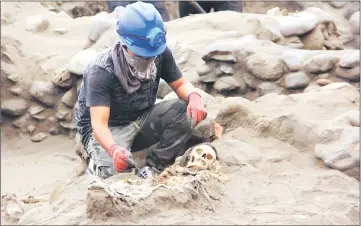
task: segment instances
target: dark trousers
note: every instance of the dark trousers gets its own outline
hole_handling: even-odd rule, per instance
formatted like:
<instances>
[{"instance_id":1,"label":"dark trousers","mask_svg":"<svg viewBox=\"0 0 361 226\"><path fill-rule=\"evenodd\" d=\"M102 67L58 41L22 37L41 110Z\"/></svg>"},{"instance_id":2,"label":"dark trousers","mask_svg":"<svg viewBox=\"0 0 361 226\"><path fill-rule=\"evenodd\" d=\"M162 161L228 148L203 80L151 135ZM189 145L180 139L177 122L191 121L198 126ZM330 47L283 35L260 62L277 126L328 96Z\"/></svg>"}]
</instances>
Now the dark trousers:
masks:
<instances>
[{"instance_id":1,"label":"dark trousers","mask_svg":"<svg viewBox=\"0 0 361 226\"><path fill-rule=\"evenodd\" d=\"M242 12L242 2L240 1L197 1L197 2L205 11L205 12L209 13L213 7L215 12L220 11L224 11L228 10L233 11ZM180 1L179 4L179 9L180 17L184 17L187 16L191 14L198 14L199 12L187 1Z\"/></svg>"},{"instance_id":2,"label":"dark trousers","mask_svg":"<svg viewBox=\"0 0 361 226\"><path fill-rule=\"evenodd\" d=\"M154 6L158 11L162 17L163 21L169 21L170 19L168 12L165 6L165 2L163 1L142 1L144 2L153 4ZM126 7L126 5L133 3L137 1L107 1L108 5L109 12L113 12L116 7L121 6Z\"/></svg>"},{"instance_id":3,"label":"dark trousers","mask_svg":"<svg viewBox=\"0 0 361 226\"><path fill-rule=\"evenodd\" d=\"M192 136L192 132L191 123L186 114L186 103L178 99L163 101L155 105L150 109L136 121L126 126L109 127L115 140L120 146L129 149L133 152L138 151L153 146L146 158L146 165L156 168L161 171L168 166L174 163L176 157L183 155L187 148L187 144ZM90 158L88 168L88 172L99 176L104 179L109 177L116 173L113 164L113 160L109 155L99 144L94 137L91 137L86 150Z\"/></svg>"}]
</instances>

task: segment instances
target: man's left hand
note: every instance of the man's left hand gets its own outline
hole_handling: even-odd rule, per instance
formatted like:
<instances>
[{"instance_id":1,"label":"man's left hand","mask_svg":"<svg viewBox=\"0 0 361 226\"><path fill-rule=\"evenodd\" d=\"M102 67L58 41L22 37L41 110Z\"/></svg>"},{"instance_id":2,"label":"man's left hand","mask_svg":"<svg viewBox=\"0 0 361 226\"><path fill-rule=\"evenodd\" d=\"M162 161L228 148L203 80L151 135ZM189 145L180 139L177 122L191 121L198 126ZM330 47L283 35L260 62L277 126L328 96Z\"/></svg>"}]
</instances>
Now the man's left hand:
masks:
<instances>
[{"instance_id":1,"label":"man's left hand","mask_svg":"<svg viewBox=\"0 0 361 226\"><path fill-rule=\"evenodd\" d=\"M207 114L206 109L199 94L194 92L189 95L187 110L187 116L194 120L196 123L196 125L204 119L206 118Z\"/></svg>"}]
</instances>

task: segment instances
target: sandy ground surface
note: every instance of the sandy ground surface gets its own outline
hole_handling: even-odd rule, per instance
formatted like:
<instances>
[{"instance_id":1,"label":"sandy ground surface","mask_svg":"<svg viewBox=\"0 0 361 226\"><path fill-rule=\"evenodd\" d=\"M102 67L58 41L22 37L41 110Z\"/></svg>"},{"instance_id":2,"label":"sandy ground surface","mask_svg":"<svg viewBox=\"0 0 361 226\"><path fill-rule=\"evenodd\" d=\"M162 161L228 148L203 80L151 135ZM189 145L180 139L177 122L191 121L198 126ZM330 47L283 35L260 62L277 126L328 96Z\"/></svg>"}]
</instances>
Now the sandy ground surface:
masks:
<instances>
[{"instance_id":1,"label":"sandy ground surface","mask_svg":"<svg viewBox=\"0 0 361 226\"><path fill-rule=\"evenodd\" d=\"M9 140L2 140L1 145L1 194L14 193L19 197L32 195L33 196L40 196L47 194L53 190L56 184L68 178L73 173L79 159L75 154L73 150L74 145L74 141L62 136L47 137L47 139L40 143L34 143L27 137L22 138L20 137Z\"/></svg>"}]
</instances>

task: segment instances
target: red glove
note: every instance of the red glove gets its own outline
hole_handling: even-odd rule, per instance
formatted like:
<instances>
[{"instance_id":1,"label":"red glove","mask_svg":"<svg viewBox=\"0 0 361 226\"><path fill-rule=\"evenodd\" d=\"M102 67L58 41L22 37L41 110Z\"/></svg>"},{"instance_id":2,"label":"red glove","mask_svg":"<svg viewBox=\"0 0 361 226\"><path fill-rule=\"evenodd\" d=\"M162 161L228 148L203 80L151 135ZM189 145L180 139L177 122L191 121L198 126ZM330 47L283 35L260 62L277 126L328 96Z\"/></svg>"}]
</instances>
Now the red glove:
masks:
<instances>
[{"instance_id":1,"label":"red glove","mask_svg":"<svg viewBox=\"0 0 361 226\"><path fill-rule=\"evenodd\" d=\"M113 145L110 147L109 154L113 159L114 168L115 168L117 172L127 170L131 167L134 167L132 157L132 155L130 151L117 145Z\"/></svg>"},{"instance_id":2,"label":"red glove","mask_svg":"<svg viewBox=\"0 0 361 226\"><path fill-rule=\"evenodd\" d=\"M206 118L207 114L205 107L202 101L201 97L198 93L194 92L192 92L188 97L187 116L191 117L196 123L196 125L204 119Z\"/></svg>"}]
</instances>

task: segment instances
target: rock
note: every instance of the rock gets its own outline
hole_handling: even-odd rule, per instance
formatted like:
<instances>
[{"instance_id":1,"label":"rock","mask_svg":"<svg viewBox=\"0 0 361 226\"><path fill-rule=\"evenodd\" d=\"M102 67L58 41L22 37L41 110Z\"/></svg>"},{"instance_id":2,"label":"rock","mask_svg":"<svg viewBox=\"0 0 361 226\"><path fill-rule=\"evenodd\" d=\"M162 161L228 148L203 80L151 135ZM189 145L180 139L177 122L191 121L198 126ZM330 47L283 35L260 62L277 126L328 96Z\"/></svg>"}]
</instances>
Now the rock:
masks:
<instances>
[{"instance_id":1,"label":"rock","mask_svg":"<svg viewBox=\"0 0 361 226\"><path fill-rule=\"evenodd\" d=\"M22 129L26 128L26 127L29 123L31 116L28 114L26 114L22 116L18 119L14 121L13 121L12 125L17 128Z\"/></svg>"},{"instance_id":2,"label":"rock","mask_svg":"<svg viewBox=\"0 0 361 226\"><path fill-rule=\"evenodd\" d=\"M360 110L358 109L352 109L354 110L350 110L334 118L331 123L333 124L331 125L347 126L360 127Z\"/></svg>"},{"instance_id":3,"label":"rock","mask_svg":"<svg viewBox=\"0 0 361 226\"><path fill-rule=\"evenodd\" d=\"M64 120L69 122L72 121L72 109L67 107L67 106L62 103L60 104L59 105L57 109L56 118L61 119L59 120Z\"/></svg>"},{"instance_id":4,"label":"rock","mask_svg":"<svg viewBox=\"0 0 361 226\"><path fill-rule=\"evenodd\" d=\"M31 96L38 101L48 107L51 107L55 105L57 100L55 86L54 87L53 83L44 81L36 80L38 81L34 81L31 86L30 91Z\"/></svg>"},{"instance_id":5,"label":"rock","mask_svg":"<svg viewBox=\"0 0 361 226\"><path fill-rule=\"evenodd\" d=\"M171 87L162 79L161 78L159 85L158 91L157 94L157 98L163 99L165 96L173 91Z\"/></svg>"},{"instance_id":6,"label":"rock","mask_svg":"<svg viewBox=\"0 0 361 226\"><path fill-rule=\"evenodd\" d=\"M301 40L304 45L303 49L314 50L322 50L324 46L325 41L324 34L325 30L326 32L326 26L323 24L318 24L311 32L304 35L300 37Z\"/></svg>"},{"instance_id":7,"label":"rock","mask_svg":"<svg viewBox=\"0 0 361 226\"><path fill-rule=\"evenodd\" d=\"M38 105L36 106L34 106L30 107L29 112L31 116L38 114L44 111L46 109Z\"/></svg>"},{"instance_id":8,"label":"rock","mask_svg":"<svg viewBox=\"0 0 361 226\"><path fill-rule=\"evenodd\" d=\"M327 85L333 82L331 81L333 80L325 79L318 79L316 82L318 85L323 86Z\"/></svg>"},{"instance_id":9,"label":"rock","mask_svg":"<svg viewBox=\"0 0 361 226\"><path fill-rule=\"evenodd\" d=\"M73 88L66 92L62 98L62 102L67 106L70 107L74 107L75 104L77 100L77 94L76 87L73 87Z\"/></svg>"},{"instance_id":10,"label":"rock","mask_svg":"<svg viewBox=\"0 0 361 226\"><path fill-rule=\"evenodd\" d=\"M259 96L263 96L270 93L281 94L283 94L284 90L282 87L274 83L270 82L262 82L258 87L257 92Z\"/></svg>"},{"instance_id":11,"label":"rock","mask_svg":"<svg viewBox=\"0 0 361 226\"><path fill-rule=\"evenodd\" d=\"M25 27L26 30L29 31L36 33L37 32L41 32L46 30L49 26L49 22L47 18L45 16L41 15L34 15L36 16L31 16L27 19Z\"/></svg>"},{"instance_id":12,"label":"rock","mask_svg":"<svg viewBox=\"0 0 361 226\"><path fill-rule=\"evenodd\" d=\"M295 49L301 49L305 46L304 45L298 36L289 36L291 37L286 37L283 41L283 45L288 46Z\"/></svg>"},{"instance_id":13,"label":"rock","mask_svg":"<svg viewBox=\"0 0 361 226\"><path fill-rule=\"evenodd\" d=\"M219 68L223 75L224 74L228 75L232 75L234 74L234 70L230 65L222 64L219 66Z\"/></svg>"},{"instance_id":14,"label":"rock","mask_svg":"<svg viewBox=\"0 0 361 226\"><path fill-rule=\"evenodd\" d=\"M200 65L199 67L197 67L196 71L199 76L202 76L208 74L210 71L211 73L211 68L210 66L206 64L204 64Z\"/></svg>"},{"instance_id":15,"label":"rock","mask_svg":"<svg viewBox=\"0 0 361 226\"><path fill-rule=\"evenodd\" d=\"M76 128L76 123L74 122L70 122L60 121L59 123L61 127L65 128L66 129L75 130Z\"/></svg>"},{"instance_id":16,"label":"rock","mask_svg":"<svg viewBox=\"0 0 361 226\"><path fill-rule=\"evenodd\" d=\"M54 126L50 128L49 129L48 131L50 135L55 136L60 134L61 132L60 127L58 126Z\"/></svg>"},{"instance_id":17,"label":"rock","mask_svg":"<svg viewBox=\"0 0 361 226\"><path fill-rule=\"evenodd\" d=\"M347 79L350 81L355 82L360 81L360 66L357 66L350 69L347 68L337 67L335 72L339 77Z\"/></svg>"},{"instance_id":18,"label":"rock","mask_svg":"<svg viewBox=\"0 0 361 226\"><path fill-rule=\"evenodd\" d=\"M17 97L6 100L2 100L1 107L1 112L4 114L11 116L19 116L25 114L29 106L27 102L22 98L18 97Z\"/></svg>"},{"instance_id":19,"label":"rock","mask_svg":"<svg viewBox=\"0 0 361 226\"><path fill-rule=\"evenodd\" d=\"M360 32L360 11L356 11L358 12L353 13L350 18L349 21L351 28L351 29L354 34L358 34L359 36Z\"/></svg>"},{"instance_id":20,"label":"rock","mask_svg":"<svg viewBox=\"0 0 361 226\"><path fill-rule=\"evenodd\" d=\"M228 42L226 43L218 42L220 43L214 43L210 45L206 46L202 53L202 58L204 61L208 61L212 59L221 61L234 63L237 61L235 44L234 46L233 44Z\"/></svg>"},{"instance_id":21,"label":"rock","mask_svg":"<svg viewBox=\"0 0 361 226\"><path fill-rule=\"evenodd\" d=\"M310 83L310 79L309 78L304 72L300 71L301 72L295 72L287 74L284 78L285 80L285 87L289 89L304 88Z\"/></svg>"},{"instance_id":22,"label":"rock","mask_svg":"<svg viewBox=\"0 0 361 226\"><path fill-rule=\"evenodd\" d=\"M326 79L330 77L330 73L321 73L323 74L318 74L318 78L322 79Z\"/></svg>"},{"instance_id":23,"label":"rock","mask_svg":"<svg viewBox=\"0 0 361 226\"><path fill-rule=\"evenodd\" d=\"M63 68L56 70L52 78L52 82L57 86L65 88L69 88L72 86L73 82L73 80L70 72Z\"/></svg>"},{"instance_id":24,"label":"rock","mask_svg":"<svg viewBox=\"0 0 361 226\"><path fill-rule=\"evenodd\" d=\"M359 148L359 127L348 127L343 130L340 137L338 141L333 141L323 144L316 144L315 149L315 153L316 157L323 160L326 166L342 171L357 167L359 167L360 163Z\"/></svg>"},{"instance_id":25,"label":"rock","mask_svg":"<svg viewBox=\"0 0 361 226\"><path fill-rule=\"evenodd\" d=\"M31 137L31 141L36 142L40 142L46 139L48 135L47 134L43 132L40 132L36 134Z\"/></svg>"},{"instance_id":26,"label":"rock","mask_svg":"<svg viewBox=\"0 0 361 226\"><path fill-rule=\"evenodd\" d=\"M10 89L10 92L15 95L20 96L23 92L23 90L19 87L14 87Z\"/></svg>"},{"instance_id":27,"label":"rock","mask_svg":"<svg viewBox=\"0 0 361 226\"><path fill-rule=\"evenodd\" d=\"M286 51L282 53L281 58L283 61L291 71L297 71L301 69L302 65L302 61L305 56L305 54L300 53L302 52L294 51Z\"/></svg>"},{"instance_id":28,"label":"rock","mask_svg":"<svg viewBox=\"0 0 361 226\"><path fill-rule=\"evenodd\" d=\"M56 33L63 35L64 34L68 33L68 29L64 28L55 28L53 31Z\"/></svg>"},{"instance_id":29,"label":"rock","mask_svg":"<svg viewBox=\"0 0 361 226\"><path fill-rule=\"evenodd\" d=\"M97 54L98 53L94 50L90 48L81 51L74 55L66 66L65 69L71 73L73 73L79 75L83 75L85 69L87 65Z\"/></svg>"},{"instance_id":30,"label":"rock","mask_svg":"<svg viewBox=\"0 0 361 226\"><path fill-rule=\"evenodd\" d=\"M235 90L240 88L241 86L241 84L244 88L245 84L242 85L241 82L236 79L232 76L222 76L216 81L213 88L219 92L226 91Z\"/></svg>"},{"instance_id":31,"label":"rock","mask_svg":"<svg viewBox=\"0 0 361 226\"><path fill-rule=\"evenodd\" d=\"M261 52L260 53L256 53L248 57L246 64L248 70L252 72L252 74L256 76L258 78L264 80L276 80L283 76L287 70L286 66L277 56Z\"/></svg>"},{"instance_id":32,"label":"rock","mask_svg":"<svg viewBox=\"0 0 361 226\"><path fill-rule=\"evenodd\" d=\"M335 8L341 8L348 2L344 1L328 1L329 4Z\"/></svg>"},{"instance_id":33,"label":"rock","mask_svg":"<svg viewBox=\"0 0 361 226\"><path fill-rule=\"evenodd\" d=\"M311 73L317 73L326 72L332 69L333 69L334 65L339 61L339 58L338 57L325 54L320 54L315 56L314 56L304 62L303 65L304 70Z\"/></svg>"},{"instance_id":34,"label":"rock","mask_svg":"<svg viewBox=\"0 0 361 226\"><path fill-rule=\"evenodd\" d=\"M9 80L15 83L17 83L18 82L20 78L18 74L17 73L13 73L15 74L12 74L6 77L9 79Z\"/></svg>"},{"instance_id":35,"label":"rock","mask_svg":"<svg viewBox=\"0 0 361 226\"><path fill-rule=\"evenodd\" d=\"M345 68L352 68L359 65L360 63L360 52L358 51L353 51L355 52L343 55L341 59L340 58L339 66Z\"/></svg>"},{"instance_id":36,"label":"rock","mask_svg":"<svg viewBox=\"0 0 361 226\"><path fill-rule=\"evenodd\" d=\"M286 37L295 35L298 36L306 33L310 31L315 27L318 22L317 16L315 14L308 12L298 12L300 13L296 13L293 15L274 17L280 25L280 30L282 34L282 35Z\"/></svg>"},{"instance_id":37,"label":"rock","mask_svg":"<svg viewBox=\"0 0 361 226\"><path fill-rule=\"evenodd\" d=\"M217 151L217 156L221 162L229 166L235 166L233 165L242 166L248 164L255 166L261 161L261 152L255 147L243 142L236 140L224 139L220 139L212 142Z\"/></svg>"},{"instance_id":38,"label":"rock","mask_svg":"<svg viewBox=\"0 0 361 226\"><path fill-rule=\"evenodd\" d=\"M106 12L105 13L104 11L97 14L92 18L92 22L90 27L89 29L88 38L93 41L96 42L105 31L112 27L117 23L116 19Z\"/></svg>"},{"instance_id":39,"label":"rock","mask_svg":"<svg viewBox=\"0 0 361 226\"><path fill-rule=\"evenodd\" d=\"M244 80L247 85L251 88L253 89L257 89L258 87L263 81L248 73L245 73L244 76Z\"/></svg>"},{"instance_id":40,"label":"rock","mask_svg":"<svg viewBox=\"0 0 361 226\"><path fill-rule=\"evenodd\" d=\"M23 205L18 200L16 196L14 195L10 195L6 194L2 196L1 201L1 205L4 211L6 217L12 222L16 224L19 220L24 214L24 212Z\"/></svg>"},{"instance_id":41,"label":"rock","mask_svg":"<svg viewBox=\"0 0 361 226\"><path fill-rule=\"evenodd\" d=\"M278 16L282 16L282 15L281 11L279 7L275 7L270 9L265 13L269 16L272 17Z\"/></svg>"},{"instance_id":42,"label":"rock","mask_svg":"<svg viewBox=\"0 0 361 226\"><path fill-rule=\"evenodd\" d=\"M36 128L34 125L28 125L27 128L27 130L31 136L33 134Z\"/></svg>"},{"instance_id":43,"label":"rock","mask_svg":"<svg viewBox=\"0 0 361 226\"><path fill-rule=\"evenodd\" d=\"M212 83L216 81L218 80L216 79L220 78L213 72L211 73L209 73L209 74L198 77L198 79L196 79L200 82L205 83Z\"/></svg>"}]
</instances>

